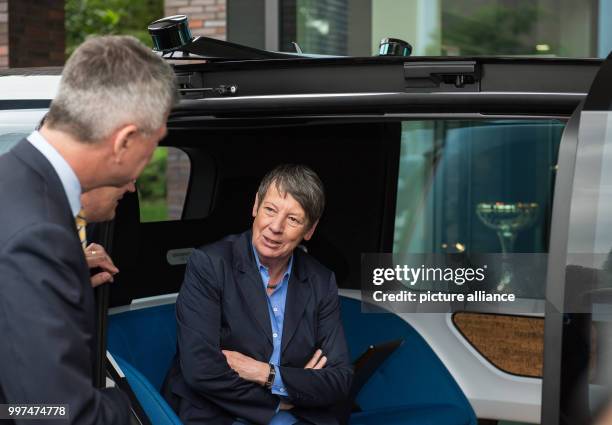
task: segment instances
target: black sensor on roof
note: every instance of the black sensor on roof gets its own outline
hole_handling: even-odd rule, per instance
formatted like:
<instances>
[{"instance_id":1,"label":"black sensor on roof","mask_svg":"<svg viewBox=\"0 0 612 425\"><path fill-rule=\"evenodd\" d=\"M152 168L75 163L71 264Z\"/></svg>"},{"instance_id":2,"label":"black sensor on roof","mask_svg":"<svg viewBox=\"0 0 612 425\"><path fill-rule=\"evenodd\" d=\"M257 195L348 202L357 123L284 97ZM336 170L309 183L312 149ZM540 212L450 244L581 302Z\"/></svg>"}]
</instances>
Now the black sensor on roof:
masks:
<instances>
[{"instance_id":1,"label":"black sensor on roof","mask_svg":"<svg viewBox=\"0 0 612 425\"><path fill-rule=\"evenodd\" d=\"M163 52L167 52L179 49L189 44L193 41L187 17L184 15L177 15L168 17L155 21L148 26L148 30L152 38L155 51Z\"/></svg>"},{"instance_id":2,"label":"black sensor on roof","mask_svg":"<svg viewBox=\"0 0 612 425\"><path fill-rule=\"evenodd\" d=\"M411 55L413 49L411 44L403 40L395 38L383 38L379 45L379 56L402 56L407 57Z\"/></svg>"}]
</instances>

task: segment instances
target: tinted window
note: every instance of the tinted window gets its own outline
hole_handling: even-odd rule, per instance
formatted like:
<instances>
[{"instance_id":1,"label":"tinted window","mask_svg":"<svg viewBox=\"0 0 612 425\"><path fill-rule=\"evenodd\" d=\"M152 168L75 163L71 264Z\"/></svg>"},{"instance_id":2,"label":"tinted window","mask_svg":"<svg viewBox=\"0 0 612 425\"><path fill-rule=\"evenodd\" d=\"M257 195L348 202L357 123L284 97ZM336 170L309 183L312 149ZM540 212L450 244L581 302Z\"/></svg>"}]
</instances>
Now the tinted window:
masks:
<instances>
[{"instance_id":1,"label":"tinted window","mask_svg":"<svg viewBox=\"0 0 612 425\"><path fill-rule=\"evenodd\" d=\"M558 146L564 125L556 121L414 121L403 123L402 127L393 251L397 253L446 253L467 252L490 253L544 253L548 251L549 231Z\"/></svg>"},{"instance_id":2,"label":"tinted window","mask_svg":"<svg viewBox=\"0 0 612 425\"><path fill-rule=\"evenodd\" d=\"M168 147L157 147L149 164L145 168L137 181L140 209L140 222L150 222L174 220L180 220L184 205L190 173L190 163L188 155L178 148Z\"/></svg>"}]
</instances>

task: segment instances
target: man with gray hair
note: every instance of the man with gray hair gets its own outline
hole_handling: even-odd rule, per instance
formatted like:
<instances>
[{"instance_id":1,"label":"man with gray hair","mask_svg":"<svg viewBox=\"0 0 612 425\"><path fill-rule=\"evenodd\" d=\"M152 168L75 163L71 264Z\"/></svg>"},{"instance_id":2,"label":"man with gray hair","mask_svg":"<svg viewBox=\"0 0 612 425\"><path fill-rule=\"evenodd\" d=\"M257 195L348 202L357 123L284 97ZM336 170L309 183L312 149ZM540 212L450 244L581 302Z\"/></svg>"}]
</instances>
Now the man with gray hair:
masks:
<instances>
[{"instance_id":1,"label":"man with gray hair","mask_svg":"<svg viewBox=\"0 0 612 425\"><path fill-rule=\"evenodd\" d=\"M334 274L297 246L312 237L324 208L324 191L320 179L310 168L300 165L280 165L265 176L255 197L252 230L197 249L189 258L185 276L176 304L178 351L164 385L164 394L185 424L262 424L283 425L300 423L337 424L330 407L347 397L353 375L340 316L338 292Z\"/></svg>"},{"instance_id":2,"label":"man with gray hair","mask_svg":"<svg viewBox=\"0 0 612 425\"><path fill-rule=\"evenodd\" d=\"M176 99L176 84L173 69L133 37L107 36L90 38L76 49L65 65L58 93L41 128L20 142L9 152L0 157L0 321L3 342L0 346L0 403L62 405L69 423L90 424L129 424L129 404L126 396L116 388L96 389L93 384L95 357L95 308L93 292L83 250L87 244L80 197L82 192L105 186L122 187L134 181L149 160L160 139L165 136L167 116Z\"/></svg>"}]
</instances>

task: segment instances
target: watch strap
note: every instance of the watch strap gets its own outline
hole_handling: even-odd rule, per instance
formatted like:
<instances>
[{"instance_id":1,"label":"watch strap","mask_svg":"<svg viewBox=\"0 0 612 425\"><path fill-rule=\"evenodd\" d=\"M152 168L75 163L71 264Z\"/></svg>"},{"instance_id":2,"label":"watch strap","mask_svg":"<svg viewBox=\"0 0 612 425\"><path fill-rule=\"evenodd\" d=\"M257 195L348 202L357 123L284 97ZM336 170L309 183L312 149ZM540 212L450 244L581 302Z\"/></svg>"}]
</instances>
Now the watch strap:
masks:
<instances>
[{"instance_id":1,"label":"watch strap","mask_svg":"<svg viewBox=\"0 0 612 425\"><path fill-rule=\"evenodd\" d=\"M274 381L275 379L276 372L275 368L273 364L269 364L269 366L270 368L268 377L264 385L267 389L271 389Z\"/></svg>"}]
</instances>

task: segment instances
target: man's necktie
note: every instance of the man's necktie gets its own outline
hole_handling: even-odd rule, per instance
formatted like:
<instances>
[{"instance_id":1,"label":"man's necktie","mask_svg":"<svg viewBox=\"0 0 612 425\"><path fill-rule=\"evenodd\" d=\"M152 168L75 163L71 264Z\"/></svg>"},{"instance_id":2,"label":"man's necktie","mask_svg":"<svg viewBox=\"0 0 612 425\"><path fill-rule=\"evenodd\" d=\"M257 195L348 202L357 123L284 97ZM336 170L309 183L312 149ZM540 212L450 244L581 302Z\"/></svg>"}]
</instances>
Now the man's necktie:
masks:
<instances>
[{"instance_id":1,"label":"man's necktie","mask_svg":"<svg viewBox=\"0 0 612 425\"><path fill-rule=\"evenodd\" d=\"M84 250L87 246L86 229L87 222L85 216L85 212L82 208L77 215L75 219L76 226L80 241Z\"/></svg>"}]
</instances>

